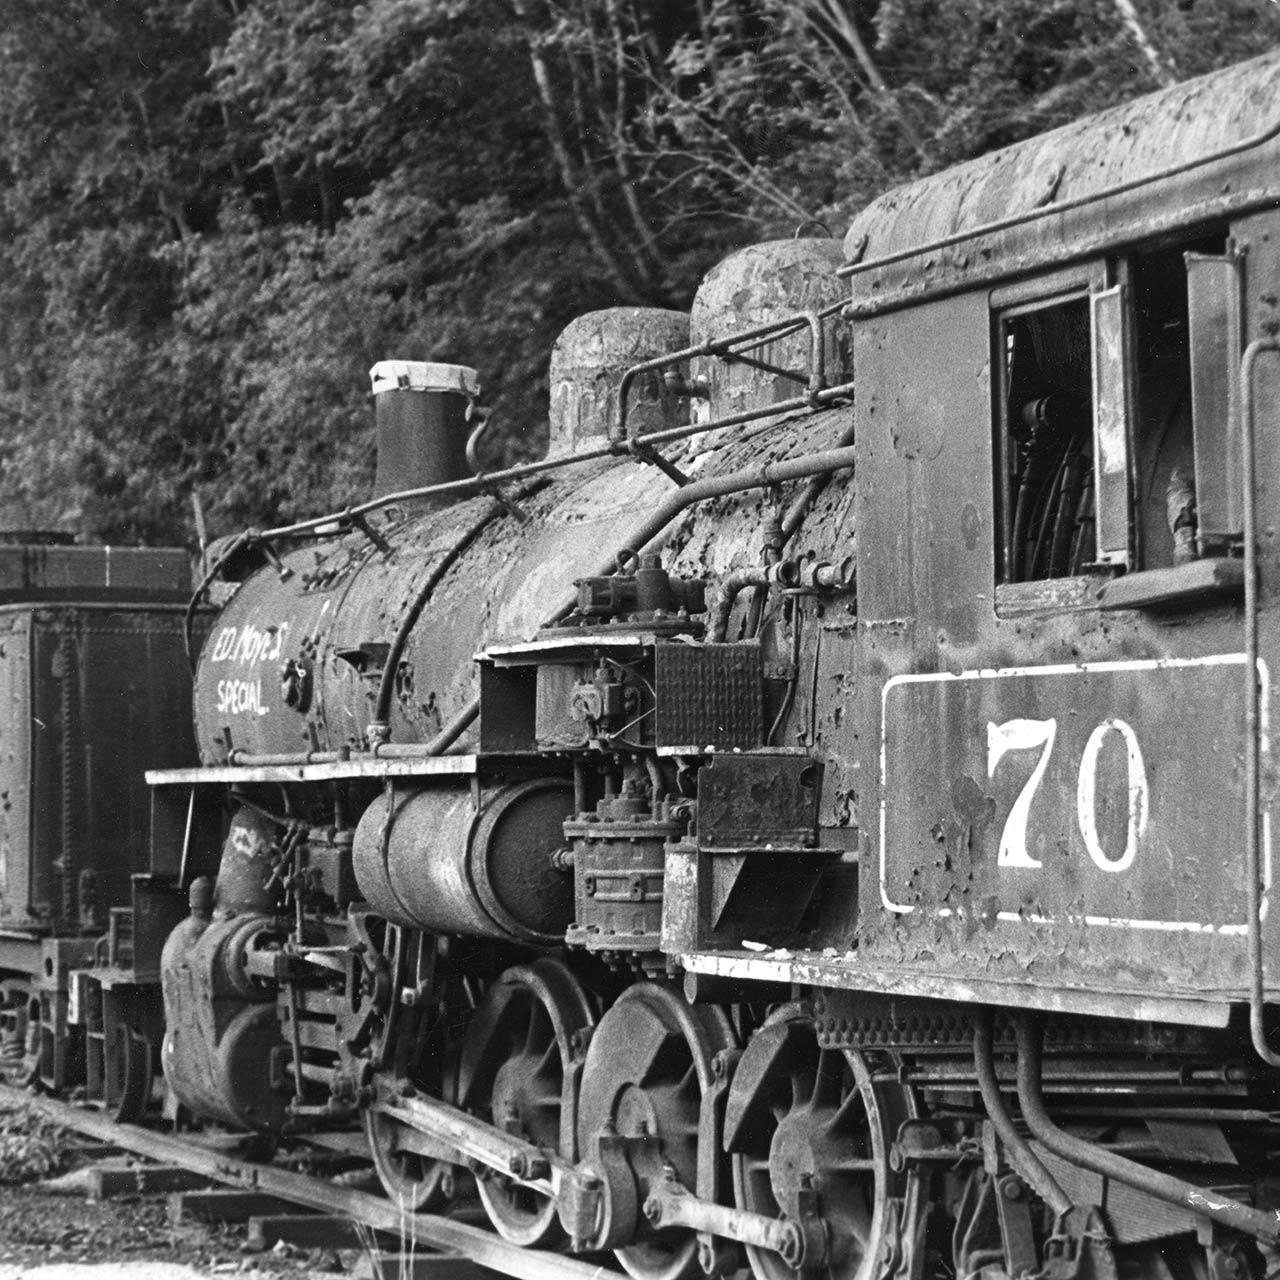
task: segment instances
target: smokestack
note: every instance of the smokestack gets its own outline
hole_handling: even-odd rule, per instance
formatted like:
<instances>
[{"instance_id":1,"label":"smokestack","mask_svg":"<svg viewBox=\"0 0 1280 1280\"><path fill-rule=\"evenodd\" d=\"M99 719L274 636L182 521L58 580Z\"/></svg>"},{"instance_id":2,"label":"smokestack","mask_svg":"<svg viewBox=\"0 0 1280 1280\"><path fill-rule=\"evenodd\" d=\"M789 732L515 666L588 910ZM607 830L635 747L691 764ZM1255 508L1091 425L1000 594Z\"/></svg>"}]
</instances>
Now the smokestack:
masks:
<instances>
[{"instance_id":1,"label":"smokestack","mask_svg":"<svg viewBox=\"0 0 1280 1280\"><path fill-rule=\"evenodd\" d=\"M472 368L457 365L394 360L378 362L370 372L375 405L377 459L374 497L381 497L401 491L464 478L472 474L465 455L466 440L474 424L467 421L467 411L478 395L478 373ZM445 505L453 499L445 495L419 500L422 506Z\"/></svg>"}]
</instances>

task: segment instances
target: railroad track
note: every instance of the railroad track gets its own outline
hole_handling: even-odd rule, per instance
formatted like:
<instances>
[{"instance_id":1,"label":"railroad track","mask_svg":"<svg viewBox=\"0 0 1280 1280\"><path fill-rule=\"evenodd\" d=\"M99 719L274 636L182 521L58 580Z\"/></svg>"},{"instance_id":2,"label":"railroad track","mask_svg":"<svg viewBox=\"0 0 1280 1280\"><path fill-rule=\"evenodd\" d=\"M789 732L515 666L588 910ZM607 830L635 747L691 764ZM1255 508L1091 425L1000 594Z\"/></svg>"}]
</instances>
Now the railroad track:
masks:
<instances>
[{"instance_id":1,"label":"railroad track","mask_svg":"<svg viewBox=\"0 0 1280 1280\"><path fill-rule=\"evenodd\" d=\"M0 1085L0 1103L30 1106L68 1129L171 1169L181 1169L215 1183L304 1208L395 1238L406 1250L428 1249L524 1280L625 1280L621 1273L606 1266L547 1251L520 1247L481 1227L433 1214L411 1213L380 1196L266 1163L254 1162L171 1135L128 1124L118 1124L101 1113ZM145 1178L138 1179L138 1189L143 1189Z\"/></svg>"}]
</instances>

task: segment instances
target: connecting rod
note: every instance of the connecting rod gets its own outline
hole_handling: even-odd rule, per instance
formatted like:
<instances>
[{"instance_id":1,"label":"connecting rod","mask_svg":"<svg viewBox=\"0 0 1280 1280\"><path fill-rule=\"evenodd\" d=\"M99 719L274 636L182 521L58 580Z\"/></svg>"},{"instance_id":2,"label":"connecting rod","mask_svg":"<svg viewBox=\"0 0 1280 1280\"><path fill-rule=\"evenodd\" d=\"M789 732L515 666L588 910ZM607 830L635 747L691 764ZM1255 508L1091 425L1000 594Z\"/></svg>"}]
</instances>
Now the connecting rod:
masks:
<instances>
[{"instance_id":1,"label":"connecting rod","mask_svg":"<svg viewBox=\"0 0 1280 1280\"><path fill-rule=\"evenodd\" d=\"M392 1088L379 1090L372 1104L373 1110L424 1135L435 1158L481 1166L555 1200L563 1223L578 1225L571 1233L581 1249L594 1247L589 1231L610 1216L603 1211L611 1195L619 1194L595 1170L575 1164L503 1131L440 1100ZM798 1223L720 1205L697 1197L669 1173L648 1188L643 1207L645 1217L653 1228L683 1227L778 1253L787 1266L798 1268L816 1250ZM625 1178L634 1177L629 1167L618 1171Z\"/></svg>"}]
</instances>

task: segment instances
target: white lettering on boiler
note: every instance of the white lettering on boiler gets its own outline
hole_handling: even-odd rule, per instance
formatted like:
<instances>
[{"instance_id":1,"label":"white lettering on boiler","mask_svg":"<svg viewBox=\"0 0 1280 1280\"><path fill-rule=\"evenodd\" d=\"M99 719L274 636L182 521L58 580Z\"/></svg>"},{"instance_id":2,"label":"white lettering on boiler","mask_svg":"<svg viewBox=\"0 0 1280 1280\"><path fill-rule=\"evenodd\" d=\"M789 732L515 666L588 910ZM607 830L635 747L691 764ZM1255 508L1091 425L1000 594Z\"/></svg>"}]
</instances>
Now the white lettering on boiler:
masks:
<instances>
[{"instance_id":1,"label":"white lettering on boiler","mask_svg":"<svg viewBox=\"0 0 1280 1280\"><path fill-rule=\"evenodd\" d=\"M225 627L221 629L213 643L209 661L216 663L228 662L240 665L253 665L258 663L280 661L290 624L286 622L276 626L269 626L262 629L248 622L240 627Z\"/></svg>"},{"instance_id":2,"label":"white lettering on boiler","mask_svg":"<svg viewBox=\"0 0 1280 1280\"><path fill-rule=\"evenodd\" d=\"M217 703L217 712L227 714L255 714L261 716L269 715L269 709L262 701L260 680L219 680L216 687Z\"/></svg>"}]
</instances>

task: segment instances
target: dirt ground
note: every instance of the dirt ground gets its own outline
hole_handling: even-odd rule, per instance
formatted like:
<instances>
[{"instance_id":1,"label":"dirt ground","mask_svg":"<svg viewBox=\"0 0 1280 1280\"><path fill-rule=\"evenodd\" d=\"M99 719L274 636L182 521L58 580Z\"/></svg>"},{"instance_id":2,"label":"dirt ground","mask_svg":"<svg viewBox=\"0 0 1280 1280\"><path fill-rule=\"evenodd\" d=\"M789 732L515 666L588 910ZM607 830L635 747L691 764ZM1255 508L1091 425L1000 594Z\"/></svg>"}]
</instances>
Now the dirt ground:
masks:
<instances>
[{"instance_id":1,"label":"dirt ground","mask_svg":"<svg viewBox=\"0 0 1280 1280\"><path fill-rule=\"evenodd\" d=\"M244 1253L244 1227L210 1225L187 1221L175 1226L169 1222L165 1195L115 1197L95 1202L82 1195L50 1194L37 1183L17 1186L0 1186L0 1280L31 1276L32 1269L73 1264L166 1264L142 1269L133 1280L178 1280L171 1267L189 1267L202 1276L245 1276L247 1280L299 1280L318 1274L331 1276L359 1268L362 1258L359 1253L293 1249L289 1245L258 1253ZM76 1280L74 1271L64 1277L43 1273L33 1280ZM96 1271L97 1280L107 1280L102 1271ZM127 1275L140 1270L130 1266Z\"/></svg>"}]
</instances>

